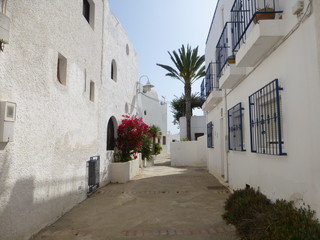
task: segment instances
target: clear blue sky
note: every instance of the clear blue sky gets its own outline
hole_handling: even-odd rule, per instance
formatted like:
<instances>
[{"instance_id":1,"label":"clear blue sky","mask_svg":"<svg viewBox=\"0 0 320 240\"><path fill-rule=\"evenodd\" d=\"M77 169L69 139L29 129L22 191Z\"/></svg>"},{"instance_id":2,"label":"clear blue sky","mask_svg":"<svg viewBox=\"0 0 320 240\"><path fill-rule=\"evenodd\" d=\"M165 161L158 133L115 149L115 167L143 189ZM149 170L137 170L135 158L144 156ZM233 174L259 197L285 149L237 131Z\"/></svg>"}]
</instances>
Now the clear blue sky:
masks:
<instances>
[{"instance_id":1,"label":"clear blue sky","mask_svg":"<svg viewBox=\"0 0 320 240\"><path fill-rule=\"evenodd\" d=\"M183 85L180 81L165 76L166 71L155 64L159 63L173 66L167 51L177 50L184 44L189 44L193 47L199 46L199 53L204 54L206 39L214 12L217 0L109 0L110 7L112 12L119 20L130 40L133 44L134 48L138 55L138 68L139 78L143 75L147 75L151 83L155 86L154 90L158 93L160 100L161 96L165 96L168 103L168 130L172 133L177 133L180 131L171 123L173 121L170 104L171 100L175 98L174 95L181 96L184 91ZM192 85L192 92L200 92L201 79ZM193 113L196 115L202 115L202 111L199 110ZM140 82L146 83L147 78L143 77Z\"/></svg>"}]
</instances>

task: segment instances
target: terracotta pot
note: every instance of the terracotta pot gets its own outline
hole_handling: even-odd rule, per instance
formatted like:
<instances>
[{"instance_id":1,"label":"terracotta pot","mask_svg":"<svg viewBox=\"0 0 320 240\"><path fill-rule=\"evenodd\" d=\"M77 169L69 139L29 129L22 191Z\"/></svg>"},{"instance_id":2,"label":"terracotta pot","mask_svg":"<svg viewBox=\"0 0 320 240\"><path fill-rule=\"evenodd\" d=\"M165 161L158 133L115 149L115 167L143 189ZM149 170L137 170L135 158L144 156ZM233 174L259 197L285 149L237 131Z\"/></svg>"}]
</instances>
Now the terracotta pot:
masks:
<instances>
[{"instance_id":1,"label":"terracotta pot","mask_svg":"<svg viewBox=\"0 0 320 240\"><path fill-rule=\"evenodd\" d=\"M235 64L235 58L228 58L228 63L231 64Z\"/></svg>"},{"instance_id":2,"label":"terracotta pot","mask_svg":"<svg viewBox=\"0 0 320 240\"><path fill-rule=\"evenodd\" d=\"M260 20L266 20L275 19L275 13L273 12L269 12L271 13L256 13L256 15L253 20L253 21L255 24Z\"/></svg>"}]
</instances>

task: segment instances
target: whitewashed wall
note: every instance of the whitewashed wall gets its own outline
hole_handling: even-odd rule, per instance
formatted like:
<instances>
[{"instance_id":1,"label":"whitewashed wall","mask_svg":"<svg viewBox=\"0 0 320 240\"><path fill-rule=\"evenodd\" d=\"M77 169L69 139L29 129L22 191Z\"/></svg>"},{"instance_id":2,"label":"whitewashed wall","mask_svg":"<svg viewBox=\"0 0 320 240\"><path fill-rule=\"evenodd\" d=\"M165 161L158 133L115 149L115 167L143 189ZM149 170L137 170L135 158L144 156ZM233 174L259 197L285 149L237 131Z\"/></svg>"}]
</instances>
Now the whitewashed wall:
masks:
<instances>
[{"instance_id":1,"label":"whitewashed wall","mask_svg":"<svg viewBox=\"0 0 320 240\"><path fill-rule=\"evenodd\" d=\"M207 167L206 145L206 138L207 137L203 136L198 138L198 141L192 141L172 142L170 143L171 155L171 166L181 166L202 167Z\"/></svg>"},{"instance_id":2,"label":"whitewashed wall","mask_svg":"<svg viewBox=\"0 0 320 240\"><path fill-rule=\"evenodd\" d=\"M308 204L320 215L320 178L318 173L320 168L319 157L318 137L320 133L320 127L318 123L320 112L318 105L320 95L319 68L319 31L318 27L319 14L314 12L307 20L298 27L296 31L259 65L248 74L239 85L227 93L226 103L222 102L208 114L207 122L212 121L216 127L220 122L219 110L225 103L228 110L241 101L244 107L244 139L246 152L226 151L224 163L225 168L223 172L229 172L229 176L226 176L231 188L235 189L245 187L245 183L258 188L272 199L283 198L296 201L301 200ZM284 89L281 93L283 117L284 147L287 156L274 156L251 153L250 144L249 113L248 96L276 78L279 79L280 84ZM219 27L222 15L216 14L207 44L206 63L214 60L215 36L220 36L223 28ZM297 17L293 15L291 9L293 2L279 0L280 6L284 11L283 18L283 25L287 35L298 21ZM222 175L221 159L219 151L223 148L207 149L209 170L214 174ZM218 9L224 4L226 5L233 1L226 1L220 0ZM223 137L227 137L227 131L223 133ZM319 10L319 3L314 5ZM306 6L308 1L304 1Z\"/></svg>"},{"instance_id":3,"label":"whitewashed wall","mask_svg":"<svg viewBox=\"0 0 320 240\"><path fill-rule=\"evenodd\" d=\"M53 222L72 207L86 198L87 186L87 172L86 163L90 156L101 155L101 181L108 183L108 171L109 159L106 150L106 128L110 116L115 116L118 120L125 111L125 101L134 104L135 86L137 79L137 68L136 57L132 46L117 21L110 15L108 3L98 0L93 0L95 7L95 18L94 25L90 26L82 14L82 1L77 0L63 1L8 1L7 13L11 19L10 42L0 54L0 100L17 102L17 117L14 130L15 141L7 144L0 143L0 240L20 240L27 239L46 225ZM57 80L57 66L58 52L67 58L67 83L64 87ZM115 58L118 62L118 83L113 83L110 79L110 58ZM95 102L89 101L89 85L91 80L95 83ZM103 22L103 10L105 11L104 35L102 34ZM129 43L130 55L126 55L126 43Z\"/></svg>"},{"instance_id":4,"label":"whitewashed wall","mask_svg":"<svg viewBox=\"0 0 320 240\"><path fill-rule=\"evenodd\" d=\"M123 115L128 114L137 114L137 105L136 84L138 76L137 61L137 55L134 48L117 18L110 13L110 9L108 4L105 4L105 8L104 23L104 30L103 38L104 42L103 47L103 61L102 82L100 98L99 117L100 115L99 124L100 138L99 142L102 156L103 156L104 166L100 166L103 176L102 181L106 183L110 181L110 176L108 172L109 166L112 159L113 151L106 151L107 128L108 122L111 117L114 117L119 125ZM112 80L111 75L111 64L113 59L116 63L116 69L115 73L116 77ZM127 55L127 49L129 50Z\"/></svg>"},{"instance_id":5,"label":"whitewashed wall","mask_svg":"<svg viewBox=\"0 0 320 240\"><path fill-rule=\"evenodd\" d=\"M201 133L206 134L206 117L204 116L192 116L191 119L191 140L195 140L195 134L197 133ZM187 138L186 117L182 117L179 119L180 127L180 140Z\"/></svg>"},{"instance_id":6,"label":"whitewashed wall","mask_svg":"<svg viewBox=\"0 0 320 240\"><path fill-rule=\"evenodd\" d=\"M160 101L157 93L153 90L143 92L143 88L141 87L138 95L139 101L138 107L139 106L138 116L143 118L143 121L150 126L153 125L158 126L161 130L162 135L160 143L161 143L162 150L161 154L166 154L168 153L168 149L167 147L168 143L167 134L167 104L163 102ZM163 137L167 138L166 139L166 143L167 144L163 145Z\"/></svg>"}]
</instances>

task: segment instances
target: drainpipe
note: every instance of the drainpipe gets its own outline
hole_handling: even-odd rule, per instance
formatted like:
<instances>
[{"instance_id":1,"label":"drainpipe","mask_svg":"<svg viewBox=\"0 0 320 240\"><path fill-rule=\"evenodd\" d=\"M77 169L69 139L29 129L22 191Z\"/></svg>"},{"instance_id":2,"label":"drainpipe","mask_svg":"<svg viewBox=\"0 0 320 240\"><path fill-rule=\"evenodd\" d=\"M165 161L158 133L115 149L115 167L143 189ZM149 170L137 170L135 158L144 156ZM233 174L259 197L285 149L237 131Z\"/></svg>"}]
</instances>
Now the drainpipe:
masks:
<instances>
[{"instance_id":1,"label":"drainpipe","mask_svg":"<svg viewBox=\"0 0 320 240\"><path fill-rule=\"evenodd\" d=\"M100 75L101 85L102 87L103 79L103 64L104 48L104 31L105 15L105 1L104 0L102 1L103 3L102 23L102 41L101 58L101 64Z\"/></svg>"},{"instance_id":2,"label":"drainpipe","mask_svg":"<svg viewBox=\"0 0 320 240\"><path fill-rule=\"evenodd\" d=\"M229 182L229 160L228 156L229 152L228 147L228 131L226 131L225 138L225 151L226 167L226 176L225 180L228 184ZM225 106L225 114L224 112L225 120L225 129L229 128L228 127L228 119L227 102L227 91L225 88L224 92Z\"/></svg>"},{"instance_id":3,"label":"drainpipe","mask_svg":"<svg viewBox=\"0 0 320 240\"><path fill-rule=\"evenodd\" d=\"M7 2L7 0L3 0L2 3L2 13L5 14L6 14Z\"/></svg>"}]
</instances>

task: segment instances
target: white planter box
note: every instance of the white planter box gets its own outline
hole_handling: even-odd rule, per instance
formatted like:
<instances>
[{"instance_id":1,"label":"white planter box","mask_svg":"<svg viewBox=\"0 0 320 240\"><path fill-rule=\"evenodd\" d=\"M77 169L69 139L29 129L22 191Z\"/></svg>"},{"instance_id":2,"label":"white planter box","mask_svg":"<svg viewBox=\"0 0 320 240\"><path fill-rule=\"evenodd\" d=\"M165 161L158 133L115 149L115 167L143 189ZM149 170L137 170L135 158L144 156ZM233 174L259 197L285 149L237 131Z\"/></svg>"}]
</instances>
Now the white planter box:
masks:
<instances>
[{"instance_id":1,"label":"white planter box","mask_svg":"<svg viewBox=\"0 0 320 240\"><path fill-rule=\"evenodd\" d=\"M111 182L114 183L126 183L137 175L138 175L140 171L139 164L140 160L138 159L133 160L128 162L123 162L111 163L110 168Z\"/></svg>"}]
</instances>

